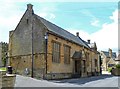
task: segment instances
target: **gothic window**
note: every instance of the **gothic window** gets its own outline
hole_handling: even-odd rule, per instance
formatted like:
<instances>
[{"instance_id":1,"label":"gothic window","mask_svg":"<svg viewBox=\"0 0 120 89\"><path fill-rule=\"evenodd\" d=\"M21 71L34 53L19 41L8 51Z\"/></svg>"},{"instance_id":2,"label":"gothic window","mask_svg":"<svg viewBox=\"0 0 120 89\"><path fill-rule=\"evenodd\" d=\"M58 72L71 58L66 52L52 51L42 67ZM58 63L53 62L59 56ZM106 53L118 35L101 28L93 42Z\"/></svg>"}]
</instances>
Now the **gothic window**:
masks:
<instances>
[{"instance_id":1,"label":"gothic window","mask_svg":"<svg viewBox=\"0 0 120 89\"><path fill-rule=\"evenodd\" d=\"M86 70L86 62L87 61L83 60L83 71L85 74Z\"/></svg>"}]
</instances>

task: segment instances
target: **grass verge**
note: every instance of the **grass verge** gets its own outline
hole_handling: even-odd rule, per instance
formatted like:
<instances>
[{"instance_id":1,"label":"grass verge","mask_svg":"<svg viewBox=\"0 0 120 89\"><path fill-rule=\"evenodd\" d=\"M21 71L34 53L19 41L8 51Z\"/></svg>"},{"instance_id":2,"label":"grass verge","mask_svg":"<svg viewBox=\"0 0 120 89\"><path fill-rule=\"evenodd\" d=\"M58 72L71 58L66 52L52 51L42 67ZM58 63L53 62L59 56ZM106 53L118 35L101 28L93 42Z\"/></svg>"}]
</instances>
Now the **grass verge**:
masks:
<instances>
[{"instance_id":1,"label":"grass verge","mask_svg":"<svg viewBox=\"0 0 120 89\"><path fill-rule=\"evenodd\" d=\"M1 69L0 67L0 71L6 71L6 67L2 67Z\"/></svg>"}]
</instances>

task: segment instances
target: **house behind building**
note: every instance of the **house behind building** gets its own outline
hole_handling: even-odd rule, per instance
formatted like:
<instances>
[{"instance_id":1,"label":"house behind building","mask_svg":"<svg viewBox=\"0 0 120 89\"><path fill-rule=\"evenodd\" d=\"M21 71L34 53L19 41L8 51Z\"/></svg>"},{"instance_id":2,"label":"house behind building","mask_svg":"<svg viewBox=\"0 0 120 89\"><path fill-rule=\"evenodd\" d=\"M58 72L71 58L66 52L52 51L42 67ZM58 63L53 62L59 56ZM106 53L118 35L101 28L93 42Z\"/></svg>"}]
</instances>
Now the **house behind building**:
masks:
<instances>
[{"instance_id":1,"label":"house behind building","mask_svg":"<svg viewBox=\"0 0 120 89\"><path fill-rule=\"evenodd\" d=\"M112 52L112 48L111 50L110 47L108 51L101 51L102 65L102 67L103 71L107 71L109 67L114 67L115 63L116 65L116 61L117 55L116 57L116 52Z\"/></svg>"}]
</instances>

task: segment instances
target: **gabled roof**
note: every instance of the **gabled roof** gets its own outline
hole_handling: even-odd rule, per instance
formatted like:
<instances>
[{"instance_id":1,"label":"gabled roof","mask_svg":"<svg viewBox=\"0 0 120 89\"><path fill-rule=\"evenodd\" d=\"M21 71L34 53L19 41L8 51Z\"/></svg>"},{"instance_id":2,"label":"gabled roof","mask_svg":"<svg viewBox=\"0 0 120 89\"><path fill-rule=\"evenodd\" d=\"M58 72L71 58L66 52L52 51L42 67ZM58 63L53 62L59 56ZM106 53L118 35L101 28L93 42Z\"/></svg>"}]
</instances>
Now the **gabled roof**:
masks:
<instances>
[{"instance_id":1,"label":"gabled roof","mask_svg":"<svg viewBox=\"0 0 120 89\"><path fill-rule=\"evenodd\" d=\"M46 26L48 30L60 36L65 37L63 38L70 40L68 41L72 41L87 48L89 48L89 46L85 43L84 42L80 37L74 35L60 27L50 22L39 16L35 14L34 13L35 17L36 17Z\"/></svg>"},{"instance_id":2,"label":"gabled roof","mask_svg":"<svg viewBox=\"0 0 120 89\"><path fill-rule=\"evenodd\" d=\"M106 55L104 56L109 57L109 52L103 51L102 52ZM116 58L116 53L114 52L112 52L112 58Z\"/></svg>"}]
</instances>

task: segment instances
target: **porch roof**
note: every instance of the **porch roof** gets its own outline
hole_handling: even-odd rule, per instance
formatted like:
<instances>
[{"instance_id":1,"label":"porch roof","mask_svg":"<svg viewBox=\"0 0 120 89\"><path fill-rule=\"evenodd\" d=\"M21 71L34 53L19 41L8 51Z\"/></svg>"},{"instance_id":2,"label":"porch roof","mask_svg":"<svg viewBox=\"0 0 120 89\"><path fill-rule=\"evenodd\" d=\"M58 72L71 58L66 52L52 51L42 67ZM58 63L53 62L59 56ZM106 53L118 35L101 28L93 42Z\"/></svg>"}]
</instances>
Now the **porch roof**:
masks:
<instances>
[{"instance_id":1,"label":"porch roof","mask_svg":"<svg viewBox=\"0 0 120 89\"><path fill-rule=\"evenodd\" d=\"M82 51L75 51L75 52L72 57L74 60L81 60L82 58Z\"/></svg>"}]
</instances>

